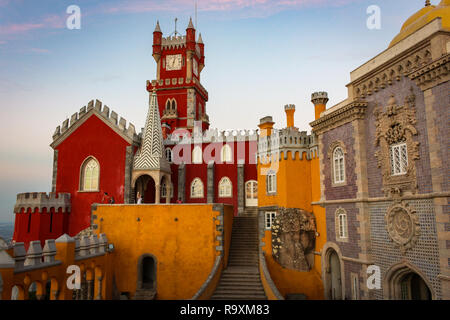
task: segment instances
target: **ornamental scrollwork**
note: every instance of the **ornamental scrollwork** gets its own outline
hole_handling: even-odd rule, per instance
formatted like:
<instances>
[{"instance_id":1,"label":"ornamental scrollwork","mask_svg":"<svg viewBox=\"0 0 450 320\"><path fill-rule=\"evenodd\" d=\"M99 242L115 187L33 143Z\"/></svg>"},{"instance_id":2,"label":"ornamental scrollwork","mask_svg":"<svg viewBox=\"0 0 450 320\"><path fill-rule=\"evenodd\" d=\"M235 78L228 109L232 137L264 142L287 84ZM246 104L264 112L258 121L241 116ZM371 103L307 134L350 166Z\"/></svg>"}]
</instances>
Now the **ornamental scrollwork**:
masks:
<instances>
[{"instance_id":1,"label":"ornamental scrollwork","mask_svg":"<svg viewBox=\"0 0 450 320\"><path fill-rule=\"evenodd\" d=\"M417 136L418 132L415 126L417 122L416 118L415 97L411 87L411 93L404 101L404 105L399 105L394 95L391 96L384 110L381 106L377 106L374 111L375 123L375 147L378 147L375 153L378 163L378 167L382 169L383 185L383 190L388 197L390 192L393 188L399 189L403 192L408 191L412 193L416 193L417 189L416 168L415 161L420 159L419 148L419 142L413 140L413 136ZM407 152L407 166L404 173L400 174L394 175L392 171L391 146L401 143L405 143Z\"/></svg>"}]
</instances>

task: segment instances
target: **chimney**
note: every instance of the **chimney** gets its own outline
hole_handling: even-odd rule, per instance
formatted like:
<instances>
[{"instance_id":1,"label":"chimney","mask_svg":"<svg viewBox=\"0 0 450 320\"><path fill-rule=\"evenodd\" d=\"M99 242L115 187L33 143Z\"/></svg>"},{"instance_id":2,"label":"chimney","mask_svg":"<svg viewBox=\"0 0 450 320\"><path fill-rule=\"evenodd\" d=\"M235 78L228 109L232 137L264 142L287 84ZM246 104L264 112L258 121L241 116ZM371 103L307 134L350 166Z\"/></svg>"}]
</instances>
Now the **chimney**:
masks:
<instances>
[{"instance_id":1,"label":"chimney","mask_svg":"<svg viewBox=\"0 0 450 320\"><path fill-rule=\"evenodd\" d=\"M319 119L322 112L326 111L326 103L329 101L327 92L316 92L312 94L312 98L311 101L315 106L315 120Z\"/></svg>"},{"instance_id":2,"label":"chimney","mask_svg":"<svg viewBox=\"0 0 450 320\"><path fill-rule=\"evenodd\" d=\"M271 116L268 116L261 119L260 118L260 123L258 126L260 129L260 137L262 137L271 136L273 128L274 123L273 120Z\"/></svg>"},{"instance_id":3,"label":"chimney","mask_svg":"<svg viewBox=\"0 0 450 320\"><path fill-rule=\"evenodd\" d=\"M295 105L293 104L288 104L290 105L285 105L285 109L287 122L287 127L289 128L293 128L294 126L294 121Z\"/></svg>"}]
</instances>

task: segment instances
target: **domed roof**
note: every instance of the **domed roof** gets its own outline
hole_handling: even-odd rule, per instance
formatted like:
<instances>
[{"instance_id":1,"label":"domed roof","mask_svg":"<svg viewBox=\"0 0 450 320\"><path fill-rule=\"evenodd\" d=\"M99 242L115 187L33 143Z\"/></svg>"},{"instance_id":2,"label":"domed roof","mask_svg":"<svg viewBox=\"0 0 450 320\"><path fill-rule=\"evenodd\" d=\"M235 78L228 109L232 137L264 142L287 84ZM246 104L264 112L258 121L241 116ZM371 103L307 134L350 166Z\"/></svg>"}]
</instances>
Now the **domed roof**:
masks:
<instances>
[{"instance_id":1,"label":"domed roof","mask_svg":"<svg viewBox=\"0 0 450 320\"><path fill-rule=\"evenodd\" d=\"M389 46L390 48L394 45L407 37L433 20L438 17L442 17L442 24L443 28L450 29L450 0L442 0L440 4L436 6L432 5L427 0L425 7L420 10L409 18L403 25L400 32L392 41Z\"/></svg>"}]
</instances>

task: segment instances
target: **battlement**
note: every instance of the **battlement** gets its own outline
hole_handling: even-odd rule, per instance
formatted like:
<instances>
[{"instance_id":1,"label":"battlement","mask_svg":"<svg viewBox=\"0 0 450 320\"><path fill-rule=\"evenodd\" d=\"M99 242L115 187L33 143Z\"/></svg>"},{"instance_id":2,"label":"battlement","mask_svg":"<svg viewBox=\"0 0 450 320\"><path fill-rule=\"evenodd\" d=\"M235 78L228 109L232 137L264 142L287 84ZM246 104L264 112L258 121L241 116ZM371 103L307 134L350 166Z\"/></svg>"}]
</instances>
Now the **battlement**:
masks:
<instances>
[{"instance_id":1,"label":"battlement","mask_svg":"<svg viewBox=\"0 0 450 320\"><path fill-rule=\"evenodd\" d=\"M292 155L292 159L295 159L297 154L301 160L304 152L306 152L308 161L309 160L317 156L317 149L318 145L316 137L314 134L308 135L307 131L299 131L295 128L286 128L279 130L275 128L270 136L262 137L258 138L258 158L265 161L273 155L279 154L281 160L281 154L284 153L284 159L287 159L287 154L289 151Z\"/></svg>"},{"instance_id":2,"label":"battlement","mask_svg":"<svg viewBox=\"0 0 450 320\"><path fill-rule=\"evenodd\" d=\"M295 110L296 108L294 104L287 104L289 105L285 105L285 111L290 110Z\"/></svg>"},{"instance_id":3,"label":"battlement","mask_svg":"<svg viewBox=\"0 0 450 320\"><path fill-rule=\"evenodd\" d=\"M147 92L151 92L155 89L157 90L161 88L165 88L169 86L175 86L184 85L197 86L197 87L206 100L208 100L208 92L196 77L192 78L193 79L181 77L179 78L173 78L154 80L151 81L147 80Z\"/></svg>"},{"instance_id":4,"label":"battlement","mask_svg":"<svg viewBox=\"0 0 450 320\"><path fill-rule=\"evenodd\" d=\"M11 299L24 300L28 298L28 292L34 287L36 297L39 301L44 298L46 291L45 287L50 283L50 300L58 300L87 299L87 300L108 298L110 294L109 281L104 281L105 277L109 277L107 265L111 262L109 258L109 247L108 240L105 234L100 234L99 238L95 235L83 237L80 243L76 244L76 240L65 234L57 239L46 240L43 248L40 241L31 241L27 251L23 242L16 243L11 247L0 246L0 271L3 276L3 289L0 285L0 300L7 300ZM68 276L68 266L73 267L77 266L84 275L83 279L87 280L77 291L66 286ZM86 285L90 283L90 290L86 290Z\"/></svg>"},{"instance_id":5,"label":"battlement","mask_svg":"<svg viewBox=\"0 0 450 320\"><path fill-rule=\"evenodd\" d=\"M164 141L164 145L187 144L214 143L219 143L228 142L226 143L249 141L258 141L258 130L232 130L220 131L217 129L211 129L203 131L203 133L195 127L193 135L187 132L184 132L179 134L175 133L169 135Z\"/></svg>"},{"instance_id":6,"label":"battlement","mask_svg":"<svg viewBox=\"0 0 450 320\"><path fill-rule=\"evenodd\" d=\"M22 193L17 195L17 200L14 209L14 213L20 213L22 209L26 212L30 208L33 212L37 207L41 213L45 207L48 213L52 207L57 211L62 208L62 212L71 212L71 195L68 193L40 193L36 192L34 193Z\"/></svg>"},{"instance_id":7,"label":"battlement","mask_svg":"<svg viewBox=\"0 0 450 320\"><path fill-rule=\"evenodd\" d=\"M123 118L118 116L118 114L114 111L110 111L110 108L107 106L102 104L102 102L98 100L91 100L88 105L81 108L79 112L72 115L70 119L66 119L62 124L63 125L57 127L53 136L53 141L57 140L68 131L75 125L85 119L91 111L95 113L99 116L107 121L110 125L113 128L132 140L137 140L137 134L136 136L135 126L130 122L127 127L127 121Z\"/></svg>"},{"instance_id":8,"label":"battlement","mask_svg":"<svg viewBox=\"0 0 450 320\"><path fill-rule=\"evenodd\" d=\"M312 94L311 102L315 104L325 104L329 101L328 97L328 93L326 92L316 92Z\"/></svg>"},{"instance_id":9,"label":"battlement","mask_svg":"<svg viewBox=\"0 0 450 320\"><path fill-rule=\"evenodd\" d=\"M163 37L162 40L162 45L163 49L178 49L186 47L186 36L179 36L173 35L175 36Z\"/></svg>"}]
</instances>

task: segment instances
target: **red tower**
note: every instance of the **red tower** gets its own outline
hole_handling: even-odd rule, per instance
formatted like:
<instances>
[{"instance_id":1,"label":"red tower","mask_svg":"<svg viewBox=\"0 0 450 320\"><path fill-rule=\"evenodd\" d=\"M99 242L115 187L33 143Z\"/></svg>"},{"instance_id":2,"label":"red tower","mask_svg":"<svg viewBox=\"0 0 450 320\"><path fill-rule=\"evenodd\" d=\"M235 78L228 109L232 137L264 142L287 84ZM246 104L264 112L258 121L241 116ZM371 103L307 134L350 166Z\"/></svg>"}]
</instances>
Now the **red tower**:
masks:
<instances>
[{"instance_id":1,"label":"red tower","mask_svg":"<svg viewBox=\"0 0 450 320\"><path fill-rule=\"evenodd\" d=\"M203 130L209 129L209 118L206 112L206 103L208 100L208 93L204 87L200 84L200 75L205 65L204 46L201 35L196 41L196 31L191 19L187 28L185 36L180 35L176 30L173 35L164 38L158 21L153 36L153 56L157 65L157 79L147 83L147 91L152 92L155 88L157 92L161 119L166 134L171 134L176 128L185 128L192 132L195 121L200 121Z\"/></svg>"}]
</instances>

